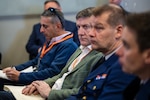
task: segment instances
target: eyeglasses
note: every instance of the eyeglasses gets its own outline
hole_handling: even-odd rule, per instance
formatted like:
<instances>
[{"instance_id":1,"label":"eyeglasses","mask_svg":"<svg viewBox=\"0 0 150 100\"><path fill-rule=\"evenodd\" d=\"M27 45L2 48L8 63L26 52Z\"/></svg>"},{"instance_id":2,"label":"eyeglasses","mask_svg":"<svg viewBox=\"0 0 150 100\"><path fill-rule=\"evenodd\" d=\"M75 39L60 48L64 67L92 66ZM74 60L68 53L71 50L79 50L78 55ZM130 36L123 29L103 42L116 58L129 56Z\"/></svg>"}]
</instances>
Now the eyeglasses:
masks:
<instances>
[{"instance_id":1,"label":"eyeglasses","mask_svg":"<svg viewBox=\"0 0 150 100\"><path fill-rule=\"evenodd\" d=\"M57 9L53 8L49 7L51 8L48 8L49 11L57 16L60 21L63 28L64 28L64 22L62 18L62 16L61 18L57 11Z\"/></svg>"}]
</instances>

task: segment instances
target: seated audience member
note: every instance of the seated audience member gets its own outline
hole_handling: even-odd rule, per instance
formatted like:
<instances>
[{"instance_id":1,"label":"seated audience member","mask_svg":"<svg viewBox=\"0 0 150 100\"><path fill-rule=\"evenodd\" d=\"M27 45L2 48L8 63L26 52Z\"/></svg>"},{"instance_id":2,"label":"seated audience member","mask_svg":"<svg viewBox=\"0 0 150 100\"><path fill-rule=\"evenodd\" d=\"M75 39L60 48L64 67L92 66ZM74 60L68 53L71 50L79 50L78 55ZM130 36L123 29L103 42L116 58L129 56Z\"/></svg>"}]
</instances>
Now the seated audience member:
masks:
<instances>
[{"instance_id":1,"label":"seated audience member","mask_svg":"<svg viewBox=\"0 0 150 100\"><path fill-rule=\"evenodd\" d=\"M118 57L115 53L121 46L122 45L121 38L122 32L124 28L124 16L125 18L124 11L119 6L112 4L108 4L110 5L104 5L100 7L96 7L93 11L93 15L91 19L91 28L89 34L91 42L92 48L93 49L102 52L105 56L105 58L103 62L94 66L89 74L85 79L78 93L78 94L70 96L67 100L123 100L123 92L128 85L135 79L135 76L129 75L125 73L121 70L121 66L119 62Z\"/></svg>"},{"instance_id":2,"label":"seated audience member","mask_svg":"<svg viewBox=\"0 0 150 100\"><path fill-rule=\"evenodd\" d=\"M141 85L139 89L139 90L134 98L134 100L150 100L150 18L150 10L149 12L145 12L137 14L130 14L127 18L126 22L126 26L122 36L123 47L120 48L117 53L118 54L120 58L119 59L122 65L122 70L125 72L136 75L141 79ZM130 100L132 99L128 99L128 96L127 97L126 95L125 100ZM134 93L129 94L131 95L136 93L136 92ZM134 85L130 86L129 84L129 87L131 87ZM131 91L127 91L125 92L129 92ZM137 88L136 89L137 91Z\"/></svg>"},{"instance_id":3,"label":"seated audience member","mask_svg":"<svg viewBox=\"0 0 150 100\"><path fill-rule=\"evenodd\" d=\"M91 66L95 65L95 64L102 56L102 54L98 52L91 49L91 47L88 34L87 34L89 26L89 21L91 14L92 16L92 11L93 7L89 7L79 12L78 13L76 16L76 23L77 23L79 39L81 44L79 48L74 53L70 58L64 69L61 72L61 73L55 76L44 81L35 81L30 85L27 86L23 91L24 94L29 95L34 91L34 92L37 91L41 94L40 95L49 100L63 100L72 94L76 94L78 91L80 86L83 82L84 79L88 74L91 68ZM8 98L10 94L11 100L14 100L11 97L11 96L13 97L10 93L8 93L6 91L5 96L5 100L7 96ZM0 93L0 95L4 96L1 91ZM37 84L40 84L40 86L37 86Z\"/></svg>"},{"instance_id":4,"label":"seated audience member","mask_svg":"<svg viewBox=\"0 0 150 100\"><path fill-rule=\"evenodd\" d=\"M44 35L46 39L46 43L44 44L42 49L41 51L36 58L27 62L14 67L14 68L9 67L4 69L3 70L3 71L11 81L2 79L0 79L0 90L4 89L3 88L3 85L8 83L21 84L26 85L24 84L29 84L34 81L37 80L41 80L46 79L50 77L52 77L60 73L63 68L70 57L74 52L77 48L77 46L75 42L73 42L73 35L71 32L67 31L64 30L64 22L63 15L60 11L53 8L48 8L50 9L46 10L42 13L40 22L41 26L40 30ZM25 73L19 71L21 71L31 66L35 66L37 67L37 71Z\"/></svg>"},{"instance_id":5,"label":"seated audience member","mask_svg":"<svg viewBox=\"0 0 150 100\"><path fill-rule=\"evenodd\" d=\"M36 23L33 27L33 30L26 45L26 49L29 54L29 56L30 60L36 57L38 53L43 45L45 41L45 35L44 37L43 33L40 32L40 23L37 24ZM73 36L73 40L78 46L80 45L78 37L76 24L74 22L67 20L65 20L64 27L66 31L69 31L73 33L74 34ZM44 10L45 10L51 7L59 10L62 11L61 7L58 1L56 0L47 0L46 2L45 0L44 6Z\"/></svg>"}]
</instances>

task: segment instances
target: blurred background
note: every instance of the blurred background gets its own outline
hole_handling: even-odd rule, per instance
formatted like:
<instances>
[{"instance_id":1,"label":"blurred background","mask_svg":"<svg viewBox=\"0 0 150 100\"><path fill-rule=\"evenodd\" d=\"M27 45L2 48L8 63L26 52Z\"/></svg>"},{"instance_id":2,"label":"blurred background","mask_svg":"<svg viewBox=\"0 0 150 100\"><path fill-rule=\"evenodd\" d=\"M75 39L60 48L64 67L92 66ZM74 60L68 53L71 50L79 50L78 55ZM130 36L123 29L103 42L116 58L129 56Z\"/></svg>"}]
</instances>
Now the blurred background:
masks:
<instances>
[{"instance_id":1,"label":"blurred background","mask_svg":"<svg viewBox=\"0 0 150 100\"><path fill-rule=\"evenodd\" d=\"M29 59L29 55L26 51L25 46L31 33L33 25L39 22L40 20L40 15L43 11L43 2L44 4L45 0L0 0L1 4L0 2L0 52L2 55L1 67L0 68L5 67L12 65L17 65L26 61ZM66 19L71 20L75 22L75 16L77 12L87 7L98 6L100 6L109 2L108 0L58 0L60 3L63 10L64 15ZM150 0L122 0L121 5L124 8L128 11L131 12L141 12L145 11L150 10L150 5L149 7L150 1Z\"/></svg>"}]
</instances>

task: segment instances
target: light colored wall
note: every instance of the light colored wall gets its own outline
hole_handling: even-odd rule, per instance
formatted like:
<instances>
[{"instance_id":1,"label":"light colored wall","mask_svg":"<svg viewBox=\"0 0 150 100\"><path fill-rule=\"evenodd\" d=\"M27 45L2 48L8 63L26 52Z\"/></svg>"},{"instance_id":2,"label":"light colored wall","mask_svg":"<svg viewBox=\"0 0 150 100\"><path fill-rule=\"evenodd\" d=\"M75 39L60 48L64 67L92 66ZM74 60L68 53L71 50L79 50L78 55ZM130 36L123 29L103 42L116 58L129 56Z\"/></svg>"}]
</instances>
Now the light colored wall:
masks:
<instances>
[{"instance_id":1,"label":"light colored wall","mask_svg":"<svg viewBox=\"0 0 150 100\"><path fill-rule=\"evenodd\" d=\"M26 46L27 41L32 29L32 25L35 23L39 22L39 18L26 18L21 17L17 18L11 18L0 20L0 51L2 54L2 66L5 66L16 65L20 63L24 62L28 60L28 55L25 49L25 44Z\"/></svg>"},{"instance_id":2,"label":"light colored wall","mask_svg":"<svg viewBox=\"0 0 150 100\"><path fill-rule=\"evenodd\" d=\"M137 13L145 11L150 11L150 5L149 7L150 1L150 0L122 0L122 3L121 4L125 9L126 10L130 12L137 12Z\"/></svg>"}]
</instances>

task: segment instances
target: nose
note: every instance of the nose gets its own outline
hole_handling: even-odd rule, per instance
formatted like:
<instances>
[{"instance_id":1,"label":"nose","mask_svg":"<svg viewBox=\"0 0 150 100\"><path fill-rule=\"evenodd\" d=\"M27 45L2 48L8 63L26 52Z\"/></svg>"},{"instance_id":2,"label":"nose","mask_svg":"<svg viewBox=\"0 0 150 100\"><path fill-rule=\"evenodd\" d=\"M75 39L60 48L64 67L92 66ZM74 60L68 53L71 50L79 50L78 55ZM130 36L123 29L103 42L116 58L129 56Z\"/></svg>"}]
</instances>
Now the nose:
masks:
<instances>
[{"instance_id":1,"label":"nose","mask_svg":"<svg viewBox=\"0 0 150 100\"><path fill-rule=\"evenodd\" d=\"M88 31L88 35L91 37L94 37L95 36L95 32L94 28L92 28Z\"/></svg>"},{"instance_id":2,"label":"nose","mask_svg":"<svg viewBox=\"0 0 150 100\"><path fill-rule=\"evenodd\" d=\"M43 33L44 31L43 26L40 27L40 32Z\"/></svg>"},{"instance_id":3,"label":"nose","mask_svg":"<svg viewBox=\"0 0 150 100\"><path fill-rule=\"evenodd\" d=\"M78 29L78 35L84 35L85 34L85 30L81 27L79 28Z\"/></svg>"}]
</instances>

